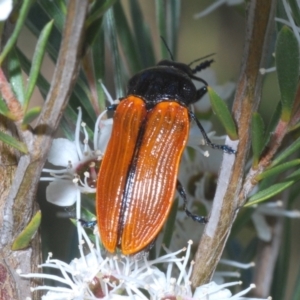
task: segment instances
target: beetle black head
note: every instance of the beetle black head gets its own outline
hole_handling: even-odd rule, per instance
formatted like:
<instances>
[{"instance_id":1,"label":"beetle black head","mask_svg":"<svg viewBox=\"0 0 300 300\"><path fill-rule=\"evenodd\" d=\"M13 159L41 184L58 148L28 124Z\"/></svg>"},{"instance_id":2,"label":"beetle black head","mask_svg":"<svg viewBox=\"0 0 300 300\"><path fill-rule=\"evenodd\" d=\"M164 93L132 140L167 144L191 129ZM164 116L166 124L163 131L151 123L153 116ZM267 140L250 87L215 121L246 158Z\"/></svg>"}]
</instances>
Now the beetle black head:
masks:
<instances>
[{"instance_id":1,"label":"beetle black head","mask_svg":"<svg viewBox=\"0 0 300 300\"><path fill-rule=\"evenodd\" d=\"M199 100L207 91L206 86L208 85L206 81L194 75L195 71L188 65L168 60L163 60L156 66L143 70L132 77L129 81L127 95L135 95L143 98L148 108L154 107L158 103L164 101L175 101L187 106ZM197 90L194 83L193 84L192 79L202 82L205 86L198 90Z\"/></svg>"}]
</instances>

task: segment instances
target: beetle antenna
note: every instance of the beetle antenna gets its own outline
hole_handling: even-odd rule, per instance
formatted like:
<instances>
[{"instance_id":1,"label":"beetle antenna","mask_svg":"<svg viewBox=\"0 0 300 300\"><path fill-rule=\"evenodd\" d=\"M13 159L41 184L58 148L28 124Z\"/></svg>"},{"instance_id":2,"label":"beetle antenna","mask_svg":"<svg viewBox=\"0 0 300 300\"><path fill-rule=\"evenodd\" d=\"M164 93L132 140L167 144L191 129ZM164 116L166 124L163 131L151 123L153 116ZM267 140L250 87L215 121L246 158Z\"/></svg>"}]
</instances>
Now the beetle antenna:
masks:
<instances>
[{"instance_id":1,"label":"beetle antenna","mask_svg":"<svg viewBox=\"0 0 300 300\"><path fill-rule=\"evenodd\" d=\"M195 68L191 69L192 73L194 74L207 68L211 66L210 65L215 61L213 60L205 60L205 61L197 65L196 66Z\"/></svg>"},{"instance_id":2,"label":"beetle antenna","mask_svg":"<svg viewBox=\"0 0 300 300\"><path fill-rule=\"evenodd\" d=\"M208 83L204 80L201 78L194 75L190 75L190 79L191 78L198 81L203 83L204 84L206 85L204 86L208 86Z\"/></svg>"},{"instance_id":3,"label":"beetle antenna","mask_svg":"<svg viewBox=\"0 0 300 300\"><path fill-rule=\"evenodd\" d=\"M215 55L215 53L211 53L211 54L205 56L192 61L192 62L187 65L190 67L192 67L190 66L196 62L201 61L199 60L203 60L214 55Z\"/></svg>"},{"instance_id":4,"label":"beetle antenna","mask_svg":"<svg viewBox=\"0 0 300 300\"><path fill-rule=\"evenodd\" d=\"M160 37L162 40L169 54L172 61L174 61L174 58L172 53L166 41L163 36L160 36Z\"/></svg>"}]
</instances>

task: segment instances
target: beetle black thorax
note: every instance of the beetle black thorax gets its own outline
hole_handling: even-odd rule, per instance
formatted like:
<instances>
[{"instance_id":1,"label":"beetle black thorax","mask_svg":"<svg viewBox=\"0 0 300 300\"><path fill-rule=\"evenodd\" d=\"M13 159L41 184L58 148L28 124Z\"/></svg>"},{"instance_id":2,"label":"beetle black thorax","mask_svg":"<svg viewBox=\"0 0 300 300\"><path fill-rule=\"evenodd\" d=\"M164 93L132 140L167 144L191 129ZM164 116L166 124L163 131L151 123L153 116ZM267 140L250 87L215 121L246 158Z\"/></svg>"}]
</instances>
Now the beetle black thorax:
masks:
<instances>
[{"instance_id":1,"label":"beetle black thorax","mask_svg":"<svg viewBox=\"0 0 300 300\"><path fill-rule=\"evenodd\" d=\"M135 95L143 98L148 108L151 108L160 102L170 100L178 102L186 106L196 101L196 88L189 75L190 71L189 67L186 65L168 61L164 61L154 67L146 69L138 73L129 80L127 95ZM187 68L182 68L182 66Z\"/></svg>"}]
</instances>

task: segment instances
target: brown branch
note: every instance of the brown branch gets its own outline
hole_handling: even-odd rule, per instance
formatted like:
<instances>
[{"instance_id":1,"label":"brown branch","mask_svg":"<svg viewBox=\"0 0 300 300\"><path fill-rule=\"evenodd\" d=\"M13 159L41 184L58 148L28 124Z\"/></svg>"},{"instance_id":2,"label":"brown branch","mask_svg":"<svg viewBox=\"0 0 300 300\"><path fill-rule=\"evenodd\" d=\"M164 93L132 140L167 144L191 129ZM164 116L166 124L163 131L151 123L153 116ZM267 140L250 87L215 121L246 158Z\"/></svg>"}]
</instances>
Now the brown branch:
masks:
<instances>
[{"instance_id":1,"label":"brown branch","mask_svg":"<svg viewBox=\"0 0 300 300\"><path fill-rule=\"evenodd\" d=\"M23 119L24 114L23 109L20 103L17 99L13 91L12 91L10 83L8 82L6 77L1 67L0 69L0 93L7 106L8 109L15 121L19 121Z\"/></svg>"},{"instance_id":2,"label":"brown branch","mask_svg":"<svg viewBox=\"0 0 300 300\"><path fill-rule=\"evenodd\" d=\"M245 166L248 153L250 146L250 126L252 114L257 108L260 100L261 94L262 77L258 71L264 64L269 43L270 34L274 27L274 15L276 0L268 0L264 1L256 0L250 0L247 16L247 27L243 61L233 107L234 117L238 126L239 136L239 142L236 157L225 155L222 164L216 193L209 221L205 229L196 253L194 270L192 276L192 281L193 287L209 282L215 270L221 256L227 240L240 203L239 195L242 187Z\"/></svg>"},{"instance_id":3,"label":"brown branch","mask_svg":"<svg viewBox=\"0 0 300 300\"><path fill-rule=\"evenodd\" d=\"M52 141L52 137L60 121L77 76L82 50L82 39L85 27L85 20L89 2L88 0L73 0L68 2L67 14L60 51L54 75L46 101L38 120L36 129L33 131L28 130L23 131L21 127L17 124L18 135L28 148L30 154L21 156L13 180L10 190L4 204L1 212L5 217L1 219L3 222L0 226L0 253L2 260L0 266L7 267L7 274L10 274L10 282L18 297L12 297L15 299L24 299L30 295L29 286L30 282L20 278L15 272L19 268L24 272L38 272L37 266L40 261L40 252L38 246L40 243L37 237L33 242L32 247L22 251L11 252L11 245L14 239L20 232L28 222L36 209L35 204L35 196L41 170L43 166ZM36 299L40 299L40 297L35 295Z\"/></svg>"}]
</instances>

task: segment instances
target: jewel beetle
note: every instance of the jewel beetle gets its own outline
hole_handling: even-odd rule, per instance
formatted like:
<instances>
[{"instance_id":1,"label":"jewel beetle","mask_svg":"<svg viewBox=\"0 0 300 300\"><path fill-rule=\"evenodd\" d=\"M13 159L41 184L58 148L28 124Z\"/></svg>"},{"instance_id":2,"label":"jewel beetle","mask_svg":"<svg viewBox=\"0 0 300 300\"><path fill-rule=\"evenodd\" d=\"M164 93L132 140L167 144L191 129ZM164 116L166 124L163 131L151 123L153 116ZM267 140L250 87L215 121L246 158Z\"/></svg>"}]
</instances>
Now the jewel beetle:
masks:
<instances>
[{"instance_id":1,"label":"jewel beetle","mask_svg":"<svg viewBox=\"0 0 300 300\"><path fill-rule=\"evenodd\" d=\"M186 196L183 188L177 180L180 161L188 139L191 119L195 121L209 146L222 150L228 153L236 153L233 149L225 145L216 145L211 143L202 126L190 109L189 105L199 100L207 91L207 82L193 74L209 66L213 60L203 62L193 69L188 65L164 59L155 66L139 72L130 79L126 96L120 99L120 104L108 108L114 111L114 120L112 134L100 166L97 182L96 202L97 222L102 243L109 252L113 253L119 248L124 255L129 255L137 253L148 248L161 230L170 212L176 189L184 200L186 213L196 221L203 223L207 221L205 217L196 216L186 209ZM204 86L197 90L192 79L202 82Z\"/></svg>"}]
</instances>

